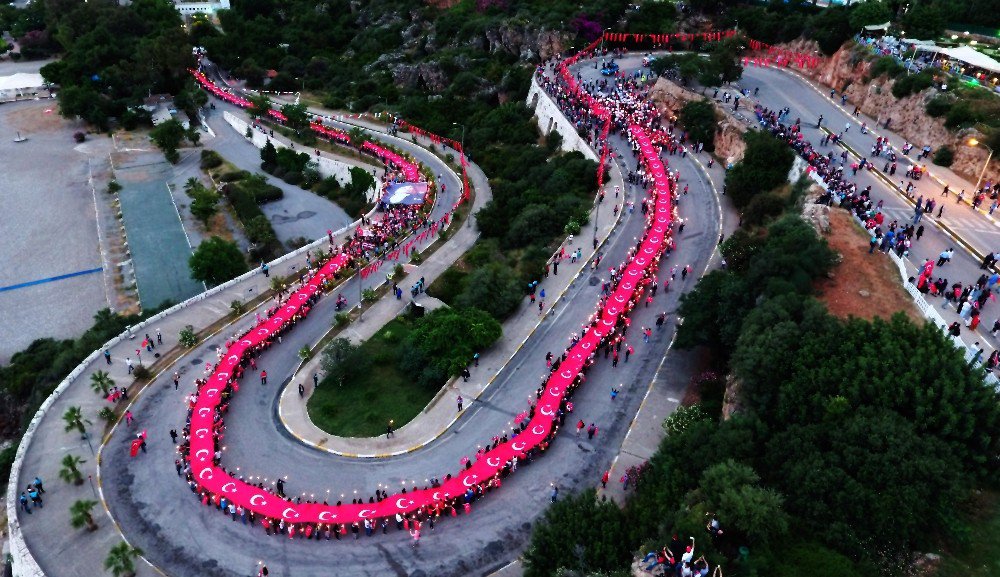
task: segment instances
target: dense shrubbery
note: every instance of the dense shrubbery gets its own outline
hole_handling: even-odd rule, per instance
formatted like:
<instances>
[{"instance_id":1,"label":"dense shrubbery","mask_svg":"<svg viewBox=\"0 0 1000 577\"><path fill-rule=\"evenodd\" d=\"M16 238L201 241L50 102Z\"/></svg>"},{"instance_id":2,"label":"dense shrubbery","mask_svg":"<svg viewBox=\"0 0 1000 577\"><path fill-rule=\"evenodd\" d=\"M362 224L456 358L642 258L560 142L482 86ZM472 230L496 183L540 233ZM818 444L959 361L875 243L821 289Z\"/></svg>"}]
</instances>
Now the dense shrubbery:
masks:
<instances>
[{"instance_id":1,"label":"dense shrubbery","mask_svg":"<svg viewBox=\"0 0 1000 577\"><path fill-rule=\"evenodd\" d=\"M919 327L901 315L889 320L834 319L809 293L830 265L833 255L809 225L796 216L785 216L763 234L741 233L724 244L723 251L735 266L706 275L682 302L678 346L706 344L730 359L732 372L739 384L741 411L720 422L718 408L670 429L623 513L605 521L626 538L610 542L602 535L590 536L608 558L618 559L650 541L658 548L673 534L703 536L707 513L716 513L725 533L714 539L699 537L699 554L742 574L755 574L780 566L779 575L845 575L866 567L891 575L912 563L911 550L930 551L937 539L958 536L969 530L955 514L956 505L996 478L1000 433L1000 395L983 382L983 369L970 367L942 331L929 324ZM556 508L536 530L527 556L527 575L548 575L558 566L576 567L569 552L586 529L572 527L573 514L596 510L592 494ZM746 562L738 560L742 544L753 551ZM625 567L621 560L610 566L594 565L608 572ZM691 447L697 447L698 459L691 459Z\"/></svg>"},{"instance_id":2,"label":"dense shrubbery","mask_svg":"<svg viewBox=\"0 0 1000 577\"><path fill-rule=\"evenodd\" d=\"M744 134L744 139L747 145L743 159L727 172L725 179L728 194L738 209L747 208L756 197L766 194L787 181L789 172L794 160L794 153L787 145L767 132L759 131L749 131Z\"/></svg>"},{"instance_id":3,"label":"dense shrubbery","mask_svg":"<svg viewBox=\"0 0 1000 577\"><path fill-rule=\"evenodd\" d=\"M935 152L932 160L934 164L946 167L951 166L954 160L954 153L950 147L946 146L940 146Z\"/></svg>"},{"instance_id":4,"label":"dense shrubbery","mask_svg":"<svg viewBox=\"0 0 1000 577\"><path fill-rule=\"evenodd\" d=\"M223 192L232 207L237 218L242 224L249 240L254 244L251 251L254 259L268 260L277 254L281 248L273 228L258 205L282 198L283 193L279 187L269 184L262 175L247 175L231 181L223 188Z\"/></svg>"},{"instance_id":5,"label":"dense shrubbery","mask_svg":"<svg viewBox=\"0 0 1000 577\"><path fill-rule=\"evenodd\" d=\"M904 73L906 69L896 61L896 59L890 56L883 56L873 61L869 69L868 75L869 79L874 79L884 74L891 78L895 78Z\"/></svg>"},{"instance_id":6,"label":"dense shrubbery","mask_svg":"<svg viewBox=\"0 0 1000 577\"><path fill-rule=\"evenodd\" d=\"M706 150L714 151L714 139L717 123L714 106L709 100L689 101L681 110L679 114L679 121L687 132L691 141L704 143Z\"/></svg>"},{"instance_id":7,"label":"dense shrubbery","mask_svg":"<svg viewBox=\"0 0 1000 577\"><path fill-rule=\"evenodd\" d=\"M908 96L919 92L933 85L933 75L929 70L924 70L919 73L902 76L897 77L892 86L892 94L897 98L904 98Z\"/></svg>"},{"instance_id":8,"label":"dense shrubbery","mask_svg":"<svg viewBox=\"0 0 1000 577\"><path fill-rule=\"evenodd\" d=\"M124 7L114 2L31 2L31 10L41 12L42 22L33 23L30 28L48 36L63 48L61 59L43 67L41 71L46 81L61 85L58 95L61 113L68 117L79 117L103 129L108 127L110 117L124 118L127 108L138 103L150 93L181 93L188 78L186 69L194 63L189 40L182 27L181 17L170 2L162 0L137 0Z\"/></svg>"}]
</instances>

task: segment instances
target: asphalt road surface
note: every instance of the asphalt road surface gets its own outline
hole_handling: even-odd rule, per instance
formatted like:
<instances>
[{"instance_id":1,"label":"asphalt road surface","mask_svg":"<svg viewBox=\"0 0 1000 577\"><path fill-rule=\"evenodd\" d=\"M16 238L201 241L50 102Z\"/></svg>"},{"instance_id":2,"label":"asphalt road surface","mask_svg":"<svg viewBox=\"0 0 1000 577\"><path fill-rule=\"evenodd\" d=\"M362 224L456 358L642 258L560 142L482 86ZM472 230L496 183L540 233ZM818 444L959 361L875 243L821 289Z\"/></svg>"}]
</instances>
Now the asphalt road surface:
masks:
<instances>
[{"instance_id":1,"label":"asphalt road surface","mask_svg":"<svg viewBox=\"0 0 1000 577\"><path fill-rule=\"evenodd\" d=\"M408 534L391 529L386 536L325 542L266 535L259 527L249 527L201 504L174 471L175 451L167 432L183 426L186 413L183 398L226 337L219 335L191 351L177 366L187 368L181 391L174 391L168 374L156 381L133 409L139 423L134 430L119 428L106 447L101 468L104 494L113 515L132 543L144 549L146 557L168 575L240 576L253 574L262 559L277 576L346 575L464 575L489 573L515 558L527 543L532 522L546 509L550 483L557 483L562 493L595 485L615 454L673 334L672 321L644 345L636 328L651 325L660 311L674 312L680 293L694 285L696 278L678 280L668 293L659 292L653 307L634 310L632 340L636 354L615 369L605 360L591 369L586 384L575 393L573 418L595 423L601 430L592 442L566 429L542 457L520 466L501 488L474 504L472 514L442 520L433 531L425 531L419 547L413 550ZM246 376L226 418L224 466L247 476L288 476L285 493L333 502L358 496L367 499L381 483L392 492L458 471L461 457L474 455L476 447L507 428L516 413L526 410L528 398L545 376L544 352L560 353L594 310L607 268L621 262L643 232L643 214L639 210L625 215L605 247L604 270L582 275L480 400L445 434L419 451L388 459L358 460L320 453L294 440L281 426L276 413L280 383L289 378L298 361L296 351L328 328L335 299L324 298L306 319L256 362L268 371L270 384L262 387L254 373ZM680 213L687 223L673 256L662 261L661 280L673 264L703 270L718 241L718 201L689 159L670 159L692 190L680 201ZM134 459L128 457L128 443L138 428L149 428L149 452ZM635 159L620 137L611 139L630 167ZM608 393L613 385L623 391L613 403ZM426 164L434 158L426 150L417 157ZM457 183L448 182L448 191L461 190ZM356 288L344 287L344 295L356 294ZM640 200L631 189L629 200Z\"/></svg>"}]
</instances>

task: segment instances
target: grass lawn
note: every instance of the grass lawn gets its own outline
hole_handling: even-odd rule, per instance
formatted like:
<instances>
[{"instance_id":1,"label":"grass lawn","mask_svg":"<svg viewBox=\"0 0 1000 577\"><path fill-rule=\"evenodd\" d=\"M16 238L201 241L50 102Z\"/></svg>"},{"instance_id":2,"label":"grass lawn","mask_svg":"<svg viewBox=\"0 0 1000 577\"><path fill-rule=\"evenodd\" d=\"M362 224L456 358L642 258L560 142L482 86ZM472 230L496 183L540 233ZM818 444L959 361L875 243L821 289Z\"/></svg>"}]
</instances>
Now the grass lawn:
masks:
<instances>
[{"instance_id":1,"label":"grass lawn","mask_svg":"<svg viewBox=\"0 0 1000 577\"><path fill-rule=\"evenodd\" d=\"M356 380L340 384L324 379L309 400L307 407L311 419L319 428L333 435L348 437L370 437L384 434L388 422L391 418L398 429L418 415L440 389L441 382L432 387L419 387L400 370L397 362L405 339L412 328L412 321L402 316L388 323L360 347L371 364Z\"/></svg>"},{"instance_id":2,"label":"grass lawn","mask_svg":"<svg viewBox=\"0 0 1000 577\"><path fill-rule=\"evenodd\" d=\"M1000 493L985 491L981 496L975 499L974 509L966 520L970 526L968 542L942 554L942 559L936 577L994 577L1000 574Z\"/></svg>"}]
</instances>

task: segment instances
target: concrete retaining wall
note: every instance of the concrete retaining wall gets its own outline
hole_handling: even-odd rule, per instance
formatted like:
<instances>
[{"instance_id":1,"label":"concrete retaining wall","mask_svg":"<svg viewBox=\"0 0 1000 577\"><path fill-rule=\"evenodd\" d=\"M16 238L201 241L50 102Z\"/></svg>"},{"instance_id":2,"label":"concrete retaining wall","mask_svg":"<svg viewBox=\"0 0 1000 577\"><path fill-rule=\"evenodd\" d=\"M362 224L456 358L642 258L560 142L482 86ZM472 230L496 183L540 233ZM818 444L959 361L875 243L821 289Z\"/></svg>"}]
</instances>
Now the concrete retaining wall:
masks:
<instances>
[{"instance_id":1,"label":"concrete retaining wall","mask_svg":"<svg viewBox=\"0 0 1000 577\"><path fill-rule=\"evenodd\" d=\"M562 113L558 106L537 82L533 76L527 100L527 106L534 109L540 131L544 134L548 134L554 130L561 135L562 141L560 149L564 151L577 151L595 162L599 162L599 156L584 138L580 136L573 125Z\"/></svg>"}]
</instances>

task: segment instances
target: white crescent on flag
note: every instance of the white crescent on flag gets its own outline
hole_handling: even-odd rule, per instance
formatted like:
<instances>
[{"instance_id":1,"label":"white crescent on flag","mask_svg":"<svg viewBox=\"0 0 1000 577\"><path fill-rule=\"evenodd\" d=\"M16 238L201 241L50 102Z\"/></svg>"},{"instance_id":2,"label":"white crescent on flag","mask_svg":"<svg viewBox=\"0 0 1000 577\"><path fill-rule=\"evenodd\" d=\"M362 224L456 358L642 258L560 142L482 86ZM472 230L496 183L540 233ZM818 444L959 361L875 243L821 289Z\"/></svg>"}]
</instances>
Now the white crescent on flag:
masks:
<instances>
[{"instance_id":1,"label":"white crescent on flag","mask_svg":"<svg viewBox=\"0 0 1000 577\"><path fill-rule=\"evenodd\" d=\"M535 425L532 429L532 433L536 435L540 435L544 433L545 431L544 427L541 425Z\"/></svg>"},{"instance_id":2,"label":"white crescent on flag","mask_svg":"<svg viewBox=\"0 0 1000 577\"><path fill-rule=\"evenodd\" d=\"M363 519L367 518L373 513L377 511L367 509L363 509L359 514L359 517Z\"/></svg>"},{"instance_id":3,"label":"white crescent on flag","mask_svg":"<svg viewBox=\"0 0 1000 577\"><path fill-rule=\"evenodd\" d=\"M540 413L546 416L551 416L555 414L552 410L550 405L545 405L540 409Z\"/></svg>"},{"instance_id":4,"label":"white crescent on flag","mask_svg":"<svg viewBox=\"0 0 1000 577\"><path fill-rule=\"evenodd\" d=\"M299 514L291 507L287 507L282 513L282 517L286 519L295 519L299 518ZM288 513L291 512L291 515Z\"/></svg>"},{"instance_id":5,"label":"white crescent on flag","mask_svg":"<svg viewBox=\"0 0 1000 577\"><path fill-rule=\"evenodd\" d=\"M211 480L213 478L214 474L211 468L206 467L199 472L199 479L207 480ZM207 477L206 475L207 472Z\"/></svg>"},{"instance_id":6,"label":"white crescent on flag","mask_svg":"<svg viewBox=\"0 0 1000 577\"><path fill-rule=\"evenodd\" d=\"M262 507L267 505L267 502L262 495L256 494L251 497L250 502L251 506L257 506ZM260 503L256 502L257 499L260 499Z\"/></svg>"},{"instance_id":7,"label":"white crescent on flag","mask_svg":"<svg viewBox=\"0 0 1000 577\"><path fill-rule=\"evenodd\" d=\"M333 514L329 511L323 511L318 514L318 519L322 521L327 521L331 520L337 516ZM324 517L326 516L331 516L329 517Z\"/></svg>"},{"instance_id":8,"label":"white crescent on flag","mask_svg":"<svg viewBox=\"0 0 1000 577\"><path fill-rule=\"evenodd\" d=\"M209 429L205 428L200 428L195 431L195 436L200 439L202 439L209 433Z\"/></svg>"},{"instance_id":9,"label":"white crescent on flag","mask_svg":"<svg viewBox=\"0 0 1000 577\"><path fill-rule=\"evenodd\" d=\"M500 459L495 457L489 457L491 458L487 458L487 464L492 467L498 467L500 464Z\"/></svg>"},{"instance_id":10,"label":"white crescent on flag","mask_svg":"<svg viewBox=\"0 0 1000 577\"><path fill-rule=\"evenodd\" d=\"M463 480L463 485L467 487L471 487L475 484L475 480L478 478L477 475L472 475L465 477Z\"/></svg>"},{"instance_id":11,"label":"white crescent on flag","mask_svg":"<svg viewBox=\"0 0 1000 577\"><path fill-rule=\"evenodd\" d=\"M225 493L233 493L237 492L236 486L234 482L228 482L222 486L221 490Z\"/></svg>"},{"instance_id":12,"label":"white crescent on flag","mask_svg":"<svg viewBox=\"0 0 1000 577\"><path fill-rule=\"evenodd\" d=\"M515 451L520 451L524 450L525 446L526 446L524 442L516 442L511 445L512 449L517 450Z\"/></svg>"},{"instance_id":13,"label":"white crescent on flag","mask_svg":"<svg viewBox=\"0 0 1000 577\"><path fill-rule=\"evenodd\" d=\"M199 461L205 461L207 457L211 454L209 450L203 448L196 451L195 455Z\"/></svg>"}]
</instances>

